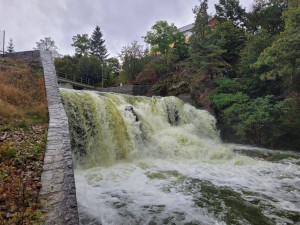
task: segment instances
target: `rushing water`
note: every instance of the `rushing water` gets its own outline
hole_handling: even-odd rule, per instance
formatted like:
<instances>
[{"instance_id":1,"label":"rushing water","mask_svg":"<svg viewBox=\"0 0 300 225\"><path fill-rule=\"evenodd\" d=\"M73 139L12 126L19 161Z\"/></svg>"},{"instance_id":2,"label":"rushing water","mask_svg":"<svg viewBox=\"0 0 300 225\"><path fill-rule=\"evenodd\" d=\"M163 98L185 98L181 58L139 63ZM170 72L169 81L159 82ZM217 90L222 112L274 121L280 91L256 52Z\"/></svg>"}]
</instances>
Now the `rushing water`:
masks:
<instances>
[{"instance_id":1,"label":"rushing water","mask_svg":"<svg viewBox=\"0 0 300 225\"><path fill-rule=\"evenodd\" d=\"M290 163L273 163L261 160L257 160L232 152L233 145L222 144L215 126L215 118L205 111L196 109L175 97L155 97L151 98L130 96L117 94L82 91L69 91L61 89L64 105L69 118L73 157L75 162L75 175L80 218L81 224L152 224L256 224L260 225L271 224L300 224L300 170L298 165Z\"/></svg>"}]
</instances>

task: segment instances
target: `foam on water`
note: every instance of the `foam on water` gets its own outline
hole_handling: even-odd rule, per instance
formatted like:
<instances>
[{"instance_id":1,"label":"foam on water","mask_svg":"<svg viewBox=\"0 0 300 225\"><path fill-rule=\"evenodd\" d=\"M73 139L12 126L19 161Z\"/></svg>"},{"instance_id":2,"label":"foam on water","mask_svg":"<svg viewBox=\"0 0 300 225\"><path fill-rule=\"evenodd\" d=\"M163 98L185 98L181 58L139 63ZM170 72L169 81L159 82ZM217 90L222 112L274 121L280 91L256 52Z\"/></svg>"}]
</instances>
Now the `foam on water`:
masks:
<instances>
[{"instance_id":1,"label":"foam on water","mask_svg":"<svg viewBox=\"0 0 300 225\"><path fill-rule=\"evenodd\" d=\"M77 193L81 224L296 224L300 219L300 173L299 166L289 163L284 164L259 161L237 154L232 151L233 146L222 143L215 125L215 118L205 111L196 109L174 97L161 98L156 96L152 98L82 91L73 91L61 90L66 111L69 118L72 146L76 167L75 173Z\"/></svg>"}]
</instances>

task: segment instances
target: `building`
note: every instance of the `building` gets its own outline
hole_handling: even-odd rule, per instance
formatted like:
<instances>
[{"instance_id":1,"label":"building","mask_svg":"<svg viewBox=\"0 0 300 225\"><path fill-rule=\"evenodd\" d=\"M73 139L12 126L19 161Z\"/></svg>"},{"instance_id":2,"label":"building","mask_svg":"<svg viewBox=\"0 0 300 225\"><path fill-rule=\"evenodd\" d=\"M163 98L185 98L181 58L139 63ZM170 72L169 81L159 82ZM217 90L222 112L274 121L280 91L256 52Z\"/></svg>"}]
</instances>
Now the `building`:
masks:
<instances>
[{"instance_id":1,"label":"building","mask_svg":"<svg viewBox=\"0 0 300 225\"><path fill-rule=\"evenodd\" d=\"M194 29L194 23L187 25L177 29L179 30L179 31L184 33L186 36L186 40L188 43L190 36L191 38L192 32L193 27ZM208 22L208 26L215 26L216 22L217 24L217 19L218 18L214 17Z\"/></svg>"}]
</instances>

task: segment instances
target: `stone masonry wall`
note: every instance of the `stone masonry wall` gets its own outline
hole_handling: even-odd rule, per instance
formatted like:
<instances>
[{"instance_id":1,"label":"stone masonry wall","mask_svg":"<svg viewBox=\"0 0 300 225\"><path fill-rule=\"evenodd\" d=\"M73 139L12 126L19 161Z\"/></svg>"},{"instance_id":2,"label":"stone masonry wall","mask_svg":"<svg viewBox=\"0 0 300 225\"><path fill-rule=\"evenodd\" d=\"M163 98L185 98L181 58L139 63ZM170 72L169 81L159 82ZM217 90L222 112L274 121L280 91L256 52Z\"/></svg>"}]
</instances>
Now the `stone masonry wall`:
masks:
<instances>
[{"instance_id":1,"label":"stone masonry wall","mask_svg":"<svg viewBox=\"0 0 300 225\"><path fill-rule=\"evenodd\" d=\"M73 164L71 152L69 131L68 120L62 104L61 97L59 91L57 79L53 60L51 52L47 51L41 51L40 55L43 67L44 73L49 113L50 118L47 142L47 150L45 156L42 177L42 188L40 194L44 208L48 211L47 217L43 224L48 225L75 225L79 224L76 195L75 182L73 170Z\"/></svg>"},{"instance_id":2,"label":"stone masonry wall","mask_svg":"<svg viewBox=\"0 0 300 225\"><path fill-rule=\"evenodd\" d=\"M105 88L101 89L101 92L111 92L124 94L133 95L133 85L130 85L126 86L120 86L108 88Z\"/></svg>"},{"instance_id":3,"label":"stone masonry wall","mask_svg":"<svg viewBox=\"0 0 300 225\"><path fill-rule=\"evenodd\" d=\"M147 94L148 90L148 86L146 85L130 85L126 86L121 86L108 88L104 88L99 91L102 92L111 92L124 94L133 95L143 95Z\"/></svg>"},{"instance_id":4,"label":"stone masonry wall","mask_svg":"<svg viewBox=\"0 0 300 225\"><path fill-rule=\"evenodd\" d=\"M26 51L20 52L8 53L3 56L5 57L10 57L8 58L18 59L30 62L40 62L40 52L36 50L32 51ZM0 55L1 58L2 56L3 55Z\"/></svg>"}]
</instances>

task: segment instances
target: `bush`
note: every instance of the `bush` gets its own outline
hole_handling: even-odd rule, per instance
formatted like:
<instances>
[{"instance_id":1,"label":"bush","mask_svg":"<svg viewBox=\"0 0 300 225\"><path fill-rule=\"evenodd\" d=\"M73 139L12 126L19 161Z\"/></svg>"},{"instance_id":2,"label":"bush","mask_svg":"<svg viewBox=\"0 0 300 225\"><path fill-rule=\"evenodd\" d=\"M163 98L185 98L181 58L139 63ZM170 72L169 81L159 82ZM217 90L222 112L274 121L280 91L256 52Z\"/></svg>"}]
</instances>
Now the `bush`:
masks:
<instances>
[{"instance_id":1,"label":"bush","mask_svg":"<svg viewBox=\"0 0 300 225\"><path fill-rule=\"evenodd\" d=\"M296 100L292 98L287 98L279 101L272 95L266 95L262 97L256 97L252 98L245 94L248 90L246 89L242 92L243 89L241 85L238 85L237 80L221 79L216 82L218 86L210 96L211 99L214 104L217 111L223 138L228 141L244 143L251 143L255 145L261 145L266 147L277 148L299 149L300 143L300 110L297 106Z\"/></svg>"}]
</instances>

